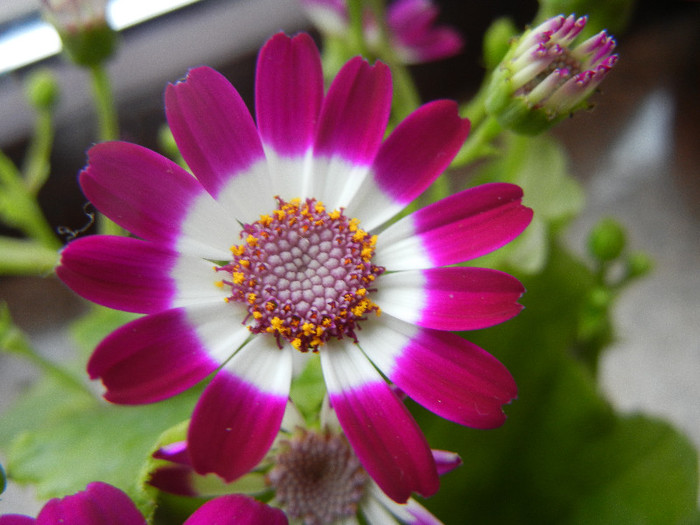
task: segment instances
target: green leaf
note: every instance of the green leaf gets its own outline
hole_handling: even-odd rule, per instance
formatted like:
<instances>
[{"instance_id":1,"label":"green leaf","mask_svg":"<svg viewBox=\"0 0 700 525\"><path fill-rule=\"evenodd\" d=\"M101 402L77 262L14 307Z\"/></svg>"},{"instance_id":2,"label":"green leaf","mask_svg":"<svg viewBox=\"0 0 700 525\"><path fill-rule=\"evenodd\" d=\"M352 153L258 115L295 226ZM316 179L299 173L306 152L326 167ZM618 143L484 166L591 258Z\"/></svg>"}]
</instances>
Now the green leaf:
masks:
<instances>
[{"instance_id":1,"label":"green leaf","mask_svg":"<svg viewBox=\"0 0 700 525\"><path fill-rule=\"evenodd\" d=\"M107 334L130 321L140 317L140 315L112 309L93 304L89 312L82 317L73 322L70 329L71 335L77 344L82 353L86 356L91 354L96 347Z\"/></svg>"},{"instance_id":2,"label":"green leaf","mask_svg":"<svg viewBox=\"0 0 700 525\"><path fill-rule=\"evenodd\" d=\"M320 408L324 397L326 393L325 385L318 355L314 355L308 362L302 373L295 377L291 387L290 398L301 412L308 426L313 426L318 420Z\"/></svg>"},{"instance_id":3,"label":"green leaf","mask_svg":"<svg viewBox=\"0 0 700 525\"><path fill-rule=\"evenodd\" d=\"M584 193L578 182L569 173L566 153L557 141L546 135L531 137L522 135L506 134L503 155L485 165L472 180L473 185L496 181L513 183L520 186L524 193L523 204L532 208L534 212L533 221L519 238L503 248L469 263L478 266L513 268L529 274L540 272L548 259L550 233L559 230L581 211L584 203Z\"/></svg>"},{"instance_id":4,"label":"green leaf","mask_svg":"<svg viewBox=\"0 0 700 525\"><path fill-rule=\"evenodd\" d=\"M554 243L547 265L541 274L521 277L528 291L522 301L526 308L515 319L490 329L468 333L466 337L496 355L509 369L518 383L519 397L506 411L510 417L501 428L487 431L459 427L416 407L415 411L432 447L458 451L464 460L464 466L442 478L442 489L425 504L446 523L551 524L663 524L688 523L697 518L697 453L686 438L664 422L643 417L618 415L601 395L589 367L573 356L571 350L577 341L579 315L596 280L589 270Z\"/></svg>"},{"instance_id":5,"label":"green leaf","mask_svg":"<svg viewBox=\"0 0 700 525\"><path fill-rule=\"evenodd\" d=\"M43 381L0 418L0 445L6 450L8 475L17 482L35 484L38 496L42 498L58 497L82 490L90 481L103 481L125 490L147 515L153 511L155 500L153 495L138 483L143 466L161 432L190 415L199 392L195 389L162 402L141 406L120 406L78 398L74 392L53 381Z\"/></svg>"}]
</instances>

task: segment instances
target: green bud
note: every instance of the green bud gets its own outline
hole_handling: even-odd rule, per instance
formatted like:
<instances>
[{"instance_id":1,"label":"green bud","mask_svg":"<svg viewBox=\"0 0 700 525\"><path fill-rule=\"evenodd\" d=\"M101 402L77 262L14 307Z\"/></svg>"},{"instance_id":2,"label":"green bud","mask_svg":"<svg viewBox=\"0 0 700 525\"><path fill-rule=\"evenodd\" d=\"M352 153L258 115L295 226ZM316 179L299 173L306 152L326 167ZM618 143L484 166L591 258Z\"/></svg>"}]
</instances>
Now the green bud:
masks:
<instances>
[{"instance_id":1,"label":"green bud","mask_svg":"<svg viewBox=\"0 0 700 525\"><path fill-rule=\"evenodd\" d=\"M60 35L67 56L76 64L85 67L95 66L101 64L112 56L117 46L117 33L106 24L89 28L77 33L65 33Z\"/></svg>"},{"instance_id":2,"label":"green bud","mask_svg":"<svg viewBox=\"0 0 700 525\"><path fill-rule=\"evenodd\" d=\"M626 262L627 278L630 279L641 277L649 273L653 268L654 264L652 259L646 253L640 252L636 252L629 255Z\"/></svg>"},{"instance_id":3,"label":"green bud","mask_svg":"<svg viewBox=\"0 0 700 525\"><path fill-rule=\"evenodd\" d=\"M488 70L494 69L502 60L508 51L511 39L517 35L518 31L512 20L507 17L502 17L495 20L490 26L485 34L483 44L483 57L484 63Z\"/></svg>"},{"instance_id":4,"label":"green bud","mask_svg":"<svg viewBox=\"0 0 700 525\"><path fill-rule=\"evenodd\" d=\"M626 244L626 238L624 229L617 221L611 218L603 218L593 228L590 233L588 239L588 250L598 261L607 262L614 260L620 256Z\"/></svg>"},{"instance_id":5,"label":"green bud","mask_svg":"<svg viewBox=\"0 0 700 525\"><path fill-rule=\"evenodd\" d=\"M31 72L25 82L25 96L34 108L38 110L51 110L57 102L59 97L59 87L54 75L48 68L43 68Z\"/></svg>"}]
</instances>

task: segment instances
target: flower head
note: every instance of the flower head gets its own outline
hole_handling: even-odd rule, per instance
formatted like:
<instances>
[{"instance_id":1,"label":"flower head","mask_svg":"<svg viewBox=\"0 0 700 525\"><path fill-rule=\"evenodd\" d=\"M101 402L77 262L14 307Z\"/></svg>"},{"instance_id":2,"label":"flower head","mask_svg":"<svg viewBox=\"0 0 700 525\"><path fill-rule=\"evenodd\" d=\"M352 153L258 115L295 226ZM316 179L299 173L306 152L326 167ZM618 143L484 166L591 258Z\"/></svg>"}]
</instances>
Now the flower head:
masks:
<instances>
[{"instance_id":1,"label":"flower head","mask_svg":"<svg viewBox=\"0 0 700 525\"><path fill-rule=\"evenodd\" d=\"M193 471L185 442L175 442L159 449L153 456L163 461L151 472L149 484L164 491L184 496L210 497L221 493L247 491L252 494L259 493L271 498L270 504L281 509L292 522L307 525L328 525L347 522L360 514L370 523L392 524L399 523L441 523L432 514L411 498L405 504L398 504L386 496L366 473L341 430L333 411L328 409L322 411L320 428L308 428L293 404L289 402L279 436L270 451L255 470L232 484L219 483L199 476ZM461 460L456 453L438 450L432 450L440 476L461 465ZM263 476L264 487L258 483Z\"/></svg>"},{"instance_id":2,"label":"flower head","mask_svg":"<svg viewBox=\"0 0 700 525\"><path fill-rule=\"evenodd\" d=\"M531 221L532 211L521 204L522 190L511 184L491 184L460 192L387 226L388 221L429 186L449 164L467 136L469 124L458 116L455 102L437 101L417 109L383 141L391 104L391 82L388 68L380 62L373 66L358 57L345 64L325 95L320 57L309 35L276 35L265 44L258 59L256 86L257 127L239 95L226 79L206 66L191 70L185 80L167 87L165 101L170 128L194 176L156 153L131 143L113 142L93 146L79 183L97 209L140 238L93 236L72 241L62 253L57 275L77 293L104 306L147 314L110 334L96 349L87 365L90 377L102 379L108 401L125 404L151 403L177 394L216 372L195 407L188 434L189 452L194 470L236 480L260 462L276 437L289 395L293 356L319 355L329 398L364 470L396 501L405 501L413 490L429 496L439 488L435 462L419 427L381 374L414 399L446 419L479 428L499 426L505 418L501 407L516 396L516 386L507 369L488 353L449 331L489 327L517 315L523 286L508 274L486 269L449 266L492 251L516 237Z\"/></svg>"},{"instance_id":3,"label":"flower head","mask_svg":"<svg viewBox=\"0 0 700 525\"><path fill-rule=\"evenodd\" d=\"M554 17L527 31L518 39L512 43L509 51L494 72L486 107L489 112L497 117L503 126L523 133L539 133L587 104L587 100L609 72L619 57L612 53L615 47L615 40L604 31L581 43L573 45L586 24L586 17L577 18L571 15Z\"/></svg>"},{"instance_id":4,"label":"flower head","mask_svg":"<svg viewBox=\"0 0 700 525\"><path fill-rule=\"evenodd\" d=\"M460 34L450 27L436 24L440 9L430 0L396 0L388 5L386 15L390 44L400 60L407 64L423 63L450 57L460 52L464 43ZM349 32L349 20L347 0L301 0L302 5L316 26L322 31L330 35L343 37ZM367 10L363 19L366 43L375 52L381 45L381 41L379 25L372 12Z\"/></svg>"}]
</instances>

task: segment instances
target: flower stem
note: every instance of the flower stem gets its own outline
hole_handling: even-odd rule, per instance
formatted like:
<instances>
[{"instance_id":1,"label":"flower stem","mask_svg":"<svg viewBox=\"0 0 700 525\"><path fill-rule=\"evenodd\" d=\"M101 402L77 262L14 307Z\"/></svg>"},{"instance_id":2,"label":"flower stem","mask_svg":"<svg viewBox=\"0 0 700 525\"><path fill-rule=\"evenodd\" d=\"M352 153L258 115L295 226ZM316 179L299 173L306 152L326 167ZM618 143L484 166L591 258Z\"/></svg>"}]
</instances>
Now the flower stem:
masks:
<instances>
[{"instance_id":1,"label":"flower stem","mask_svg":"<svg viewBox=\"0 0 700 525\"><path fill-rule=\"evenodd\" d=\"M21 357L31 362L45 373L51 375L62 383L70 387L83 392L94 398L94 394L90 390L86 384L69 371L59 366L50 360L38 353L28 342L26 336L14 323L10 315L8 306L4 303L0 303L0 348L4 351Z\"/></svg>"},{"instance_id":2,"label":"flower stem","mask_svg":"<svg viewBox=\"0 0 700 525\"><path fill-rule=\"evenodd\" d=\"M481 124L471 131L470 135L461 149L453 161L451 166L456 167L463 166L493 154L495 150L492 143L497 136L501 134L502 128L496 119L492 117L487 117Z\"/></svg>"},{"instance_id":3,"label":"flower stem","mask_svg":"<svg viewBox=\"0 0 700 525\"><path fill-rule=\"evenodd\" d=\"M50 110L40 110L37 114L37 118L35 128L34 135L28 149L23 168L24 182L27 189L32 195L36 195L44 184L50 172L50 156L53 143L54 131L52 114Z\"/></svg>"},{"instance_id":4,"label":"flower stem","mask_svg":"<svg viewBox=\"0 0 700 525\"><path fill-rule=\"evenodd\" d=\"M90 71L92 83L95 106L97 113L99 129L99 141L105 141L114 140L118 139L119 134L117 114L112 91L110 79L105 68L102 64L91 66Z\"/></svg>"},{"instance_id":5,"label":"flower stem","mask_svg":"<svg viewBox=\"0 0 700 525\"><path fill-rule=\"evenodd\" d=\"M35 195L30 193L18 169L10 159L0 152L0 217L9 225L19 229L46 247L56 250L61 247L61 242L57 238L38 205Z\"/></svg>"},{"instance_id":6,"label":"flower stem","mask_svg":"<svg viewBox=\"0 0 700 525\"><path fill-rule=\"evenodd\" d=\"M49 247L42 243L35 240L20 239L2 236L0 238L0 275L33 275L44 276L50 274L56 265L59 256L56 248Z\"/></svg>"},{"instance_id":7,"label":"flower stem","mask_svg":"<svg viewBox=\"0 0 700 525\"><path fill-rule=\"evenodd\" d=\"M119 134L117 114L110 80L105 67L100 63L90 67L95 107L97 114L99 130L99 141L108 141L119 139ZM99 215L98 220L98 228L101 233L111 235L123 235L123 230L116 224L103 215Z\"/></svg>"}]
</instances>

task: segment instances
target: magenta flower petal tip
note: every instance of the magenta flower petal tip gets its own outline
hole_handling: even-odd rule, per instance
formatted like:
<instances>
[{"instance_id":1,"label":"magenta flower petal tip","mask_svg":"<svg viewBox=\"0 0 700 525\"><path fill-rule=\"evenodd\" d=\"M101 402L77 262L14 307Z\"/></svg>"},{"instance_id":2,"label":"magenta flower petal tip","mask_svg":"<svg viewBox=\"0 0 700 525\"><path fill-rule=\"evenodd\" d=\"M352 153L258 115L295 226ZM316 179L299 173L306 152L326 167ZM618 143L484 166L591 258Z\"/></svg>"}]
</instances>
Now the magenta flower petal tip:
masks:
<instances>
[{"instance_id":1,"label":"magenta flower petal tip","mask_svg":"<svg viewBox=\"0 0 700 525\"><path fill-rule=\"evenodd\" d=\"M587 17L576 17L572 15L554 17L533 28L527 30L514 42L499 66L495 69L486 107L504 126L519 132L531 134L539 133L579 109L586 107L588 99L607 75L619 58L613 53L616 44L613 38L603 31L583 42L576 43L587 22Z\"/></svg>"},{"instance_id":2,"label":"magenta flower petal tip","mask_svg":"<svg viewBox=\"0 0 700 525\"><path fill-rule=\"evenodd\" d=\"M113 141L92 147L79 182L96 208L135 235L129 238L98 236L73 241L63 251L57 274L75 292L99 304L144 315L114 331L99 344L88 362L88 375L103 382L107 401L123 404L151 403L171 397L214 374L196 406L189 429L187 458L177 451L163 451L200 474L214 473L228 482L244 475L264 458L282 423L293 371L293 359L320 353L325 381L340 422L362 466L390 498L405 502L414 491L428 496L438 489L437 465L419 428L385 380L442 417L481 429L503 423L502 406L515 396L515 383L496 359L448 331L489 327L517 315L522 286L510 276L488 270L447 268L504 246L523 231L533 213L522 205L522 189L510 184L490 184L461 192L385 226L447 169L469 132L469 121L460 118L454 101L434 101L419 108L385 138L392 94L390 68L357 58L348 61L325 92L319 53L309 36L276 34L264 45L256 65L255 120L238 92L222 75L207 66L191 69L184 80L167 86L165 98L167 121L191 173L158 154L137 145ZM446 355L453 356L444 368L449 380L434 372L434 362L444 363ZM585 45L600 54L609 44L596 41Z\"/></svg>"},{"instance_id":3,"label":"magenta flower petal tip","mask_svg":"<svg viewBox=\"0 0 700 525\"><path fill-rule=\"evenodd\" d=\"M85 490L62 498L51 499L41 509L36 519L30 517L17 515L8 515L0 516L0 525L28 525L32 524L43 525L57 524L86 525L146 525L146 520L128 496L121 490L111 485L101 482L93 482L88 484Z\"/></svg>"}]
</instances>

